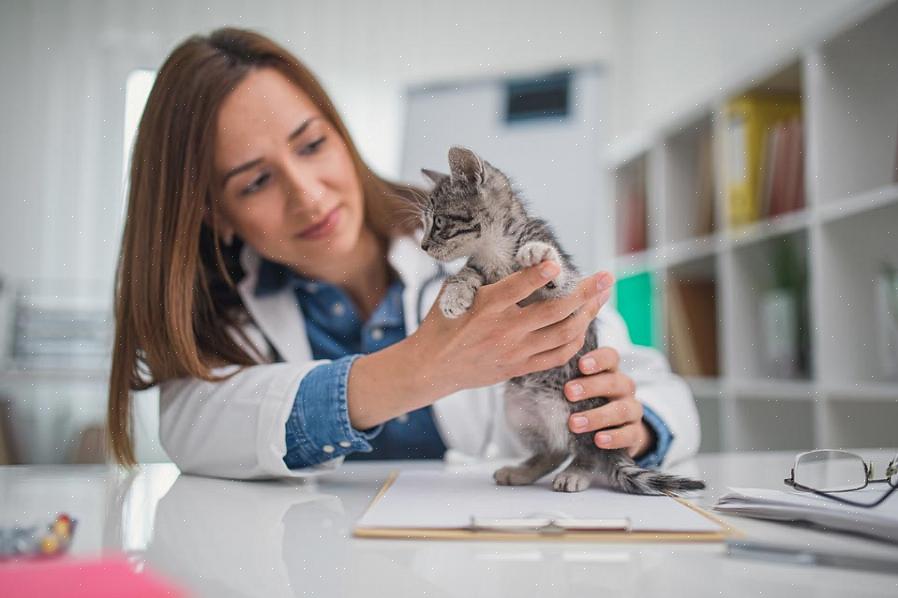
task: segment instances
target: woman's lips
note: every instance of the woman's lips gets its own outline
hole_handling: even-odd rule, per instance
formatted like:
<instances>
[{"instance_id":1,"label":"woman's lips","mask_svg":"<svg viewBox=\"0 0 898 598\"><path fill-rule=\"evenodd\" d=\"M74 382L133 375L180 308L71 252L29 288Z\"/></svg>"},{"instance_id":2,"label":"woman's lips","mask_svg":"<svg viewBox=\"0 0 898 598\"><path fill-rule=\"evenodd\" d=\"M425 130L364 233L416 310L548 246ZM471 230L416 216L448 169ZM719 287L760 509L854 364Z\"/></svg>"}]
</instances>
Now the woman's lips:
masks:
<instances>
[{"instance_id":1,"label":"woman's lips","mask_svg":"<svg viewBox=\"0 0 898 598\"><path fill-rule=\"evenodd\" d=\"M339 206L335 208L317 223L305 229L296 235L300 238L312 240L322 238L328 236L336 227L340 221L341 211Z\"/></svg>"}]
</instances>

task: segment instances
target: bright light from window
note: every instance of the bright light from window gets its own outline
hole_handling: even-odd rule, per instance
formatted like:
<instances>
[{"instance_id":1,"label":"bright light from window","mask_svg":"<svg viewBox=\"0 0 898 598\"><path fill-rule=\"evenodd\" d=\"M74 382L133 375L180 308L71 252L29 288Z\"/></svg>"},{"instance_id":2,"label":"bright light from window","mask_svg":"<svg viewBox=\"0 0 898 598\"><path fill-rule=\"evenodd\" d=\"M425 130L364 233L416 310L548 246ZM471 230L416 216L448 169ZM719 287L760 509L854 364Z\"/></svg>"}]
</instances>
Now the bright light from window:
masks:
<instances>
[{"instance_id":1,"label":"bright light from window","mask_svg":"<svg viewBox=\"0 0 898 598\"><path fill-rule=\"evenodd\" d=\"M156 72L148 70L135 70L128 75L125 88L125 107L123 145L122 179L123 198L124 198L130 172L130 160L137 128L147 100L155 79ZM123 211L125 204L123 200Z\"/></svg>"}]
</instances>

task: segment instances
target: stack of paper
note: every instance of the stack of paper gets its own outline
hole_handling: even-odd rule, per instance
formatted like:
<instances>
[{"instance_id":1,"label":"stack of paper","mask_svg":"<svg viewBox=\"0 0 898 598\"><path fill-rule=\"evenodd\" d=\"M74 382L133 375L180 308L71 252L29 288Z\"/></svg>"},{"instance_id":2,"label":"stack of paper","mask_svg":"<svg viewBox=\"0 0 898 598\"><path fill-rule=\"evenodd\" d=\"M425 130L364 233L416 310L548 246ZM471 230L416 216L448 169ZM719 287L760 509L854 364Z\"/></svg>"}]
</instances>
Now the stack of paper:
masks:
<instances>
[{"instance_id":1,"label":"stack of paper","mask_svg":"<svg viewBox=\"0 0 898 598\"><path fill-rule=\"evenodd\" d=\"M720 498L714 508L720 512L781 521L801 521L813 523L829 529L853 532L872 536L898 543L898 495L894 495L875 508L852 507L833 500L807 493L750 488L731 488L729 492ZM866 503L874 502L890 489L884 484L874 484L862 490L839 493L842 497L855 501Z\"/></svg>"}]
</instances>

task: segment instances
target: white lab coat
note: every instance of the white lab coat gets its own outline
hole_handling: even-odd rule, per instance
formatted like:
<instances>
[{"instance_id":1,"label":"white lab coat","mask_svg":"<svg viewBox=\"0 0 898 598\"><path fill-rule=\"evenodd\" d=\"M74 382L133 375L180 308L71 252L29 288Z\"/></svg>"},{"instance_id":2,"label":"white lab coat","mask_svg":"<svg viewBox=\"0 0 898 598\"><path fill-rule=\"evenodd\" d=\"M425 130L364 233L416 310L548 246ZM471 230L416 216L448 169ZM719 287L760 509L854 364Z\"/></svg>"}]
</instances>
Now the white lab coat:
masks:
<instances>
[{"instance_id":1,"label":"white lab coat","mask_svg":"<svg viewBox=\"0 0 898 598\"><path fill-rule=\"evenodd\" d=\"M240 258L246 275L237 288L254 325L247 328L246 334L263 354L270 354L266 337L285 362L238 368L234 366L219 368L216 373L238 372L223 382L211 382L188 378L166 381L160 387L160 441L171 459L186 473L241 479L309 476L339 467L343 458L332 459L312 468L289 470L284 463L286 423L303 376L323 361L313 360L295 295L291 287L259 298L254 295L260 259L247 245ZM606 305L597 316L599 344L614 347L621 355L621 370L636 381L638 398L653 409L666 423L675 437L662 466L695 455L699 444L699 422L689 387L670 371L665 358L655 350L632 345L621 317ZM505 424L502 412L501 385L458 392L433 404L436 424L450 456L472 459L517 456L523 449ZM413 333L440 291L439 266L410 238L398 238L391 243L388 260L404 284L403 305L407 335Z\"/></svg>"}]
</instances>

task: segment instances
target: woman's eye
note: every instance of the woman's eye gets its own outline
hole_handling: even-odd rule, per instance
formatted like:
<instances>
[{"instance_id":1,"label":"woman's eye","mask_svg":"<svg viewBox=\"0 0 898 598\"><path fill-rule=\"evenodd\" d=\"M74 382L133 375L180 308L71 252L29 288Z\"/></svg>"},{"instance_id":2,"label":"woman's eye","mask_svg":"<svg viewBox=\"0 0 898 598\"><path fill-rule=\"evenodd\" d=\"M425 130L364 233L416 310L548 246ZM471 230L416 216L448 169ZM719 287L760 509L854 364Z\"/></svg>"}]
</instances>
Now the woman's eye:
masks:
<instances>
[{"instance_id":1,"label":"woman's eye","mask_svg":"<svg viewBox=\"0 0 898 598\"><path fill-rule=\"evenodd\" d=\"M316 153L319 149L321 145L326 141L326 137L322 137L304 146L297 152L301 155L310 155Z\"/></svg>"},{"instance_id":2,"label":"woman's eye","mask_svg":"<svg viewBox=\"0 0 898 598\"><path fill-rule=\"evenodd\" d=\"M263 173L253 181L250 185L246 187L241 191L241 195L248 195L253 193L261 189L265 184L270 177L269 173Z\"/></svg>"}]
</instances>

